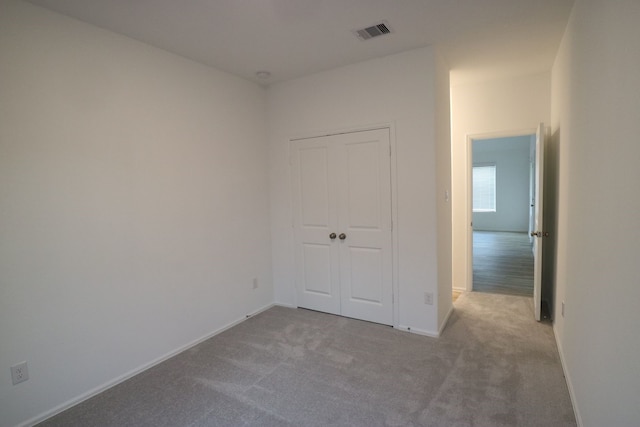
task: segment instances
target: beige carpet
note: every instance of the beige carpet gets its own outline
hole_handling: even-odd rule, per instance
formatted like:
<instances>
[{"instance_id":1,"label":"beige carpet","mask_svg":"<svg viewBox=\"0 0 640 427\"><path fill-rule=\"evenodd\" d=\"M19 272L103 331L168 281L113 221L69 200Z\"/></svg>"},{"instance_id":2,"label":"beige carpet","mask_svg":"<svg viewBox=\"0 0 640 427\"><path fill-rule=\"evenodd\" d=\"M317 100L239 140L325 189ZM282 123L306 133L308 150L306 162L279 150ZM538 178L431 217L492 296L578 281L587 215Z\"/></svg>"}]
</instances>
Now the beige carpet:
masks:
<instances>
[{"instance_id":1,"label":"beige carpet","mask_svg":"<svg viewBox=\"0 0 640 427\"><path fill-rule=\"evenodd\" d=\"M441 338L435 339L398 331L388 327L306 310L275 307L45 422L44 426L474 426L575 426L575 421L550 325L533 321L531 298L466 292L455 302L456 310Z\"/></svg>"}]
</instances>

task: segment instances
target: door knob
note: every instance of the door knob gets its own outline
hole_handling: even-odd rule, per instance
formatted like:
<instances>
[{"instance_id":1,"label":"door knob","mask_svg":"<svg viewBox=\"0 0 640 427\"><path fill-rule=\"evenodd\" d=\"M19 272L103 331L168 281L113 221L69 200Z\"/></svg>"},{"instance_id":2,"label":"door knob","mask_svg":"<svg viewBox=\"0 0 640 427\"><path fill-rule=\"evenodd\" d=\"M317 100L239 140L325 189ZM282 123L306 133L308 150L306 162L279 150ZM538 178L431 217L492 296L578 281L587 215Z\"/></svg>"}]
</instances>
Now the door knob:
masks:
<instances>
[{"instance_id":1,"label":"door knob","mask_svg":"<svg viewBox=\"0 0 640 427\"><path fill-rule=\"evenodd\" d=\"M331 233L329 236L331 240L334 240L336 237L336 233Z\"/></svg>"},{"instance_id":2,"label":"door knob","mask_svg":"<svg viewBox=\"0 0 640 427\"><path fill-rule=\"evenodd\" d=\"M340 240L345 240L347 236L346 235L345 233L342 233L338 236Z\"/></svg>"}]
</instances>

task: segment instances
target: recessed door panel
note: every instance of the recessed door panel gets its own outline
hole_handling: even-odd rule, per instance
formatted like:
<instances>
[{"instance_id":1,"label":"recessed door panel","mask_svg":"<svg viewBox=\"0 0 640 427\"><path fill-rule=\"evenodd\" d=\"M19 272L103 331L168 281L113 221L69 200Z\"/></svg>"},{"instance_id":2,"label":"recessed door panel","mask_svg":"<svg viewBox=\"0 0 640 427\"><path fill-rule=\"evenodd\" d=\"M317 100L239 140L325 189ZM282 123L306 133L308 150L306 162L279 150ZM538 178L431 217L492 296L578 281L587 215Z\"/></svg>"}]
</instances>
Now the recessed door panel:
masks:
<instances>
[{"instance_id":1,"label":"recessed door panel","mask_svg":"<svg viewBox=\"0 0 640 427\"><path fill-rule=\"evenodd\" d=\"M349 247L349 268L351 276L348 282L349 286L346 293L351 301L365 303L380 305L383 301L383 292L382 275L383 257L382 250L377 248Z\"/></svg>"},{"instance_id":2,"label":"recessed door panel","mask_svg":"<svg viewBox=\"0 0 640 427\"><path fill-rule=\"evenodd\" d=\"M347 170L348 174L346 183L347 195L348 226L352 228L374 228L379 229L381 225L381 217L380 212L381 208L380 191L380 158L379 147L380 141L374 140L348 144L345 146L346 154Z\"/></svg>"},{"instance_id":3,"label":"recessed door panel","mask_svg":"<svg viewBox=\"0 0 640 427\"><path fill-rule=\"evenodd\" d=\"M329 190L328 151L327 147L311 147L299 151L300 171L301 226L322 226L327 227L329 223Z\"/></svg>"},{"instance_id":4,"label":"recessed door panel","mask_svg":"<svg viewBox=\"0 0 640 427\"><path fill-rule=\"evenodd\" d=\"M324 245L304 243L303 246L304 291L308 293L313 293L330 297L332 296L331 281L331 254L329 245Z\"/></svg>"}]
</instances>

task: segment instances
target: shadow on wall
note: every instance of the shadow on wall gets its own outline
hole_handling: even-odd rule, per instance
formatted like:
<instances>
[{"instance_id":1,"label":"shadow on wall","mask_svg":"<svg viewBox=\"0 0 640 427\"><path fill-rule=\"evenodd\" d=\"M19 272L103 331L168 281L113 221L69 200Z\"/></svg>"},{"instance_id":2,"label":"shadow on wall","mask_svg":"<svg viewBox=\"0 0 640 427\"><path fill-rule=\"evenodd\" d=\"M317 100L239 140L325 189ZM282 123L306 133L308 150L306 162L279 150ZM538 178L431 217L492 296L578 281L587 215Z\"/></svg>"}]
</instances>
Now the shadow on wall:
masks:
<instances>
[{"instance_id":1,"label":"shadow on wall","mask_svg":"<svg viewBox=\"0 0 640 427\"><path fill-rule=\"evenodd\" d=\"M560 130L558 128L555 132L546 138L544 175L545 179L544 186L544 199L543 204L544 208L543 219L544 229L549 233L548 237L543 239L543 252L542 291L541 296L542 300L547 302L552 317L554 312L555 294L556 257L557 249L557 210L559 193L558 189L559 161L558 156L559 152Z\"/></svg>"}]
</instances>

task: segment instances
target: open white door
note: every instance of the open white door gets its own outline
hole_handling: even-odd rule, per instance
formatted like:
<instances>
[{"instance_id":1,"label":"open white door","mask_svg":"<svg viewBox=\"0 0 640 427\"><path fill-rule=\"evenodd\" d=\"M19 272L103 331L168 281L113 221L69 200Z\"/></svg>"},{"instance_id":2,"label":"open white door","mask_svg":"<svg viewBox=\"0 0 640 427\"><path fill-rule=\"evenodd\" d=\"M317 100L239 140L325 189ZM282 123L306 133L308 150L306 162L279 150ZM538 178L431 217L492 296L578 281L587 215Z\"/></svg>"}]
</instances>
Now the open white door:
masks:
<instances>
[{"instance_id":1,"label":"open white door","mask_svg":"<svg viewBox=\"0 0 640 427\"><path fill-rule=\"evenodd\" d=\"M535 225L534 230L530 233L533 238L534 270L534 289L533 293L534 315L536 320L540 322L541 314L541 298L542 276L542 239L546 234L543 230L543 186L544 156L544 146L545 128L543 123L540 123L536 135L535 167L534 218Z\"/></svg>"}]
</instances>

